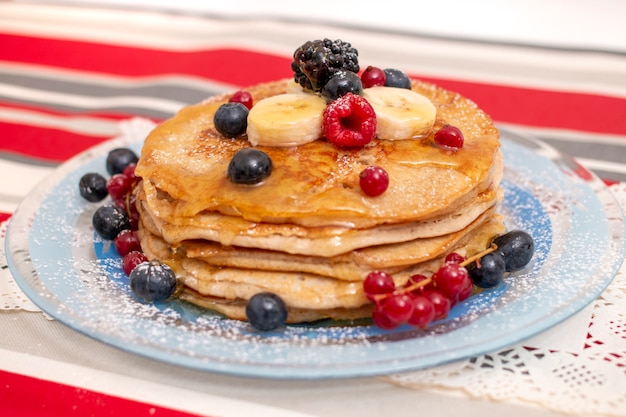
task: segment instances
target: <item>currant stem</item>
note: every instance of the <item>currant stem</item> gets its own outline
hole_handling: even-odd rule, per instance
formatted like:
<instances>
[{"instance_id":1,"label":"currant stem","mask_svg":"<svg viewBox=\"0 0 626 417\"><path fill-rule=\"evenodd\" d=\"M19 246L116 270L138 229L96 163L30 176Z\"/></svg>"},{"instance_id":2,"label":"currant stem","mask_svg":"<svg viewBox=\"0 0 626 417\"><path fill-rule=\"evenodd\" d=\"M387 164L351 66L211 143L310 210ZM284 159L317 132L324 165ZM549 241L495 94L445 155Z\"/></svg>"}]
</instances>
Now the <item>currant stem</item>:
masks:
<instances>
[{"instance_id":1,"label":"currant stem","mask_svg":"<svg viewBox=\"0 0 626 417\"><path fill-rule=\"evenodd\" d=\"M427 278L423 280L413 284L407 287L403 287L394 291L390 293L374 295L373 298L377 303L382 300L390 296L395 295L404 294L427 285L434 280L431 278Z\"/></svg>"},{"instance_id":2,"label":"currant stem","mask_svg":"<svg viewBox=\"0 0 626 417\"><path fill-rule=\"evenodd\" d=\"M464 267L468 265L474 261L481 258L485 255L489 253L494 252L499 247L495 244L490 244L492 245L488 248L468 258L459 264Z\"/></svg>"}]
</instances>

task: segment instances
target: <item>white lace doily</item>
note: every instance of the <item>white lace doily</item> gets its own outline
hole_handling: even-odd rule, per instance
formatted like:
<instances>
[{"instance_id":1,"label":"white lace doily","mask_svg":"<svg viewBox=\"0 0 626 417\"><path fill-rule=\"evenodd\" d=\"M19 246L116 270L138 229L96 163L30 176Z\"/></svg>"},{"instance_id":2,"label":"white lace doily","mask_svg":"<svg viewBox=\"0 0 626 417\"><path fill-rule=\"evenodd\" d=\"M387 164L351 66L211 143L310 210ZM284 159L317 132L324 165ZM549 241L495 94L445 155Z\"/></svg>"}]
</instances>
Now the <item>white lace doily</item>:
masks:
<instances>
[{"instance_id":1,"label":"white lace doily","mask_svg":"<svg viewBox=\"0 0 626 417\"><path fill-rule=\"evenodd\" d=\"M626 416L626 261L610 286L594 303L580 314L574 326L565 326L521 344L493 353L446 365L418 371L393 375L385 378L391 383L422 390L428 390L494 401L525 402L573 416ZM41 311L24 294L16 284L8 268L4 251L4 242L8 221L0 224L0 310ZM609 187L622 206L626 209L626 182ZM580 334L581 321L589 324L586 337L573 337L572 333ZM557 331L559 337L549 338Z\"/></svg>"}]
</instances>

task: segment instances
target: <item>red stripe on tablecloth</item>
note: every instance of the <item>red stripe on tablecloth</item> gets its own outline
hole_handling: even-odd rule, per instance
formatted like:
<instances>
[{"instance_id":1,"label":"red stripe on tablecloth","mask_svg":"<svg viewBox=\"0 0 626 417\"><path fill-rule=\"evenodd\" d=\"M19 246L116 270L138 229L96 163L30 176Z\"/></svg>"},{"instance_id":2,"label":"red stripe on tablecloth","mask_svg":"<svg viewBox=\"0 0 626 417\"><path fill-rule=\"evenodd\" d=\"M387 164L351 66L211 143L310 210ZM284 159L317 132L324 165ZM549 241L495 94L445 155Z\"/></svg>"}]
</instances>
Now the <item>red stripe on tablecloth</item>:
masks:
<instances>
[{"instance_id":1,"label":"red stripe on tablecloth","mask_svg":"<svg viewBox=\"0 0 626 417\"><path fill-rule=\"evenodd\" d=\"M0 51L0 59L11 61L128 76L149 76L167 74L185 74L199 76L230 83L243 85L254 84L278 78L291 76L290 58L264 53L234 49L224 49L177 51L147 49L123 46L3 34L0 34L0 42L3 46Z\"/></svg>"},{"instance_id":2,"label":"red stripe on tablecloth","mask_svg":"<svg viewBox=\"0 0 626 417\"><path fill-rule=\"evenodd\" d=\"M11 215L10 213L0 212L0 223L1 223L7 220L11 217Z\"/></svg>"},{"instance_id":3,"label":"red stripe on tablecloth","mask_svg":"<svg viewBox=\"0 0 626 417\"><path fill-rule=\"evenodd\" d=\"M540 127L548 127L587 131L601 133L626 135L626 99L600 95L551 91L500 85L481 84L445 79L421 78L463 95L473 100L496 121Z\"/></svg>"},{"instance_id":4,"label":"red stripe on tablecloth","mask_svg":"<svg viewBox=\"0 0 626 417\"><path fill-rule=\"evenodd\" d=\"M0 121L0 151L7 152L50 161L62 162L79 153L106 140L110 139L112 135L100 136L93 136L72 132L65 130L7 123Z\"/></svg>"},{"instance_id":5,"label":"red stripe on tablecloth","mask_svg":"<svg viewBox=\"0 0 626 417\"><path fill-rule=\"evenodd\" d=\"M136 77L169 74L187 74L236 85L248 85L283 77L291 77L290 57L280 56L237 48L181 51L162 50L64 40L0 34L0 59L11 61L93 72ZM613 96L556 91L427 77L423 78L469 97L492 116L495 121L540 127L570 129L601 133L626 135L626 119L620 116L626 113L626 100Z\"/></svg>"},{"instance_id":6,"label":"red stripe on tablecloth","mask_svg":"<svg viewBox=\"0 0 626 417\"><path fill-rule=\"evenodd\" d=\"M140 416L151 417L190 417L196 415L104 394L80 388L7 372L0 370L0 401L3 417L38 417L42 416L51 417L84 416L99 417Z\"/></svg>"}]
</instances>

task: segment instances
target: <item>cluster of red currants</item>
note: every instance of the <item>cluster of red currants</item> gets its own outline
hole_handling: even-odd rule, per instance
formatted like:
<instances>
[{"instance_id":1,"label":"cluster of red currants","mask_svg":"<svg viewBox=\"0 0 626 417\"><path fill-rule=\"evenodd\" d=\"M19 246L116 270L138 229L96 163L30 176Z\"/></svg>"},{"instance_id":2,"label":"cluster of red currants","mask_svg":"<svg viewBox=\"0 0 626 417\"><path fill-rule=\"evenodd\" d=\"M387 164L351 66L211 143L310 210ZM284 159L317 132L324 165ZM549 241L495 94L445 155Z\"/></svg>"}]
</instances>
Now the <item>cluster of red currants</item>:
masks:
<instances>
[{"instance_id":1,"label":"cluster of red currants","mask_svg":"<svg viewBox=\"0 0 626 417\"><path fill-rule=\"evenodd\" d=\"M473 292L473 283L465 266L465 259L457 253L450 253L445 259L444 263L430 278L420 274L414 275L401 287L396 286L392 276L386 272L380 271L371 272L364 281L364 291L366 295L375 305L372 317L374 324L383 329L392 329L407 323L416 327L425 328L433 321L445 318L452 306L468 298Z\"/></svg>"}]
</instances>

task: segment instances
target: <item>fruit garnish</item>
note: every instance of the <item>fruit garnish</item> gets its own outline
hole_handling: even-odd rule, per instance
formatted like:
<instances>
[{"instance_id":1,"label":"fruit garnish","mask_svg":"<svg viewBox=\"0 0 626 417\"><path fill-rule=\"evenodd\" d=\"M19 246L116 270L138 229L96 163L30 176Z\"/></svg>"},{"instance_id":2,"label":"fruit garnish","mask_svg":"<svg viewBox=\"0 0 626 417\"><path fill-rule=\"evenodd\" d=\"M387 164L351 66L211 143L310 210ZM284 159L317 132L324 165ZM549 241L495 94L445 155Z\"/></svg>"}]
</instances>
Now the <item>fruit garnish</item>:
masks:
<instances>
[{"instance_id":1,"label":"fruit garnish","mask_svg":"<svg viewBox=\"0 0 626 417\"><path fill-rule=\"evenodd\" d=\"M130 191L133 184L133 179L130 177L122 173L111 175L106 186L108 193L114 201L124 198L126 194Z\"/></svg>"},{"instance_id":2,"label":"fruit garnish","mask_svg":"<svg viewBox=\"0 0 626 417\"><path fill-rule=\"evenodd\" d=\"M356 73L349 71L339 71L334 74L322 88L321 93L322 97L329 103L349 93L357 94L360 95L363 90L363 86L361 80Z\"/></svg>"},{"instance_id":3,"label":"fruit garnish","mask_svg":"<svg viewBox=\"0 0 626 417\"><path fill-rule=\"evenodd\" d=\"M269 331L274 330L285 325L287 317L287 308L285 302L276 294L269 292L258 293L251 297L246 306L245 312L248 320L252 327L261 331Z\"/></svg>"},{"instance_id":4,"label":"fruit garnish","mask_svg":"<svg viewBox=\"0 0 626 417\"><path fill-rule=\"evenodd\" d=\"M136 164L139 159L135 152L128 148L117 148L110 151L107 156L106 161L106 167L107 171L110 175L119 174L123 172L126 167L130 164Z\"/></svg>"},{"instance_id":5,"label":"fruit garnish","mask_svg":"<svg viewBox=\"0 0 626 417\"><path fill-rule=\"evenodd\" d=\"M455 150L462 148L464 143L464 137L462 131L458 128L454 126L450 125L445 125L435 133L434 138L435 143L440 146L448 149Z\"/></svg>"},{"instance_id":6,"label":"fruit garnish","mask_svg":"<svg viewBox=\"0 0 626 417\"><path fill-rule=\"evenodd\" d=\"M411 81L407 74L403 71L398 69L392 68L387 68L382 71L385 73L385 81L384 86L391 87L401 88L406 89L412 89Z\"/></svg>"},{"instance_id":7,"label":"fruit garnish","mask_svg":"<svg viewBox=\"0 0 626 417\"><path fill-rule=\"evenodd\" d=\"M229 98L229 102L234 102L243 104L249 111L253 106L253 100L252 96L248 91L244 90L240 90L233 93L233 95Z\"/></svg>"},{"instance_id":8,"label":"fruit garnish","mask_svg":"<svg viewBox=\"0 0 626 417\"><path fill-rule=\"evenodd\" d=\"M219 133L227 137L232 138L236 137L246 132L247 125L248 109L243 103L229 102L221 105L214 114L213 122L216 129Z\"/></svg>"},{"instance_id":9,"label":"fruit garnish","mask_svg":"<svg viewBox=\"0 0 626 417\"><path fill-rule=\"evenodd\" d=\"M330 142L342 147L352 147L363 146L369 143L374 137L376 130L377 120L375 112L373 108L367 100L360 96L348 92L347 94L330 103L323 112L323 134Z\"/></svg>"},{"instance_id":10,"label":"fruit garnish","mask_svg":"<svg viewBox=\"0 0 626 417\"><path fill-rule=\"evenodd\" d=\"M397 288L391 275L381 271L374 271L368 274L363 283L363 289L367 298L375 304L372 319L373 323L383 329L391 329L406 323L421 328L426 327L433 321L444 319L452 306L470 297L475 286L481 288L489 288L499 284L504 277L506 257L513 257L518 261L521 259L525 261L524 265L516 264L521 269L531 260L534 243L529 246L528 241L533 239L525 232L517 230L500 236L493 241L504 242L506 256L502 254L494 242L486 249L466 259L454 252L447 254L443 264L430 278L420 274L412 275L403 286ZM519 241L525 244L514 244Z\"/></svg>"},{"instance_id":11,"label":"fruit garnish","mask_svg":"<svg viewBox=\"0 0 626 417\"><path fill-rule=\"evenodd\" d=\"M122 267L126 275L129 276L136 267L141 264L149 261L145 254L138 250L132 251L124 255L122 259Z\"/></svg>"},{"instance_id":12,"label":"fruit garnish","mask_svg":"<svg viewBox=\"0 0 626 417\"><path fill-rule=\"evenodd\" d=\"M130 287L134 294L140 299L147 302L157 302L165 300L174 294L177 284L176 276L171 268L157 260L153 260L148 262L144 262L136 266L129 275L129 279Z\"/></svg>"},{"instance_id":13,"label":"fruit garnish","mask_svg":"<svg viewBox=\"0 0 626 417\"><path fill-rule=\"evenodd\" d=\"M384 86L385 84L386 76L385 72L381 69L377 67L372 66L368 66L362 73L360 78L362 82L363 88L368 88L378 86Z\"/></svg>"},{"instance_id":14,"label":"fruit garnish","mask_svg":"<svg viewBox=\"0 0 626 417\"><path fill-rule=\"evenodd\" d=\"M359 181L361 189L366 195L374 197L380 195L385 192L389 184L389 177L387 172L382 168L378 166L369 166L359 173Z\"/></svg>"},{"instance_id":15,"label":"fruit garnish","mask_svg":"<svg viewBox=\"0 0 626 417\"><path fill-rule=\"evenodd\" d=\"M100 173L85 173L79 181L79 193L84 199L90 202L98 202L103 200L108 195L107 186L107 180Z\"/></svg>"},{"instance_id":16,"label":"fruit garnish","mask_svg":"<svg viewBox=\"0 0 626 417\"><path fill-rule=\"evenodd\" d=\"M269 156L263 151L253 148L245 148L238 151L233 157L228 166L227 176L231 182L238 184L252 185L259 183L271 175L272 167L272 162Z\"/></svg>"},{"instance_id":17,"label":"fruit garnish","mask_svg":"<svg viewBox=\"0 0 626 417\"><path fill-rule=\"evenodd\" d=\"M514 271L523 267L529 262L533 255L534 251L534 242L531 236L523 230L514 230L496 238L493 242L498 248L497 250L502 254L505 260L505 270L508 272Z\"/></svg>"},{"instance_id":18,"label":"fruit garnish","mask_svg":"<svg viewBox=\"0 0 626 417\"><path fill-rule=\"evenodd\" d=\"M125 210L115 205L108 204L100 207L94 212L92 219L92 224L96 232L105 240L113 240L121 231L131 228L130 220Z\"/></svg>"},{"instance_id":19,"label":"fruit garnish","mask_svg":"<svg viewBox=\"0 0 626 417\"><path fill-rule=\"evenodd\" d=\"M322 127L323 113L326 107L326 101L317 94L307 94L302 93L288 93L270 97L259 101L249 112L247 122L247 131L248 141L254 146L273 146L282 147L302 145L322 138Z\"/></svg>"},{"instance_id":20,"label":"fruit garnish","mask_svg":"<svg viewBox=\"0 0 626 417\"><path fill-rule=\"evenodd\" d=\"M326 38L322 40L315 40L306 42L294 51L291 67L294 73L294 80L304 88L318 93L336 72L343 70L357 73L360 68L358 62L358 51L352 47L350 43L339 40L331 40Z\"/></svg>"},{"instance_id":21,"label":"fruit garnish","mask_svg":"<svg viewBox=\"0 0 626 417\"><path fill-rule=\"evenodd\" d=\"M375 110L377 120L376 135L378 139L397 140L417 138L423 137L431 132L436 119L436 109L432 102L424 96L411 90L400 88L375 86L363 90L363 96Z\"/></svg>"},{"instance_id":22,"label":"fruit garnish","mask_svg":"<svg viewBox=\"0 0 626 417\"><path fill-rule=\"evenodd\" d=\"M131 252L136 251L141 251L141 247L139 239L136 233L129 229L127 229L122 231L114 238L113 242L116 249L118 253L122 257Z\"/></svg>"}]
</instances>

